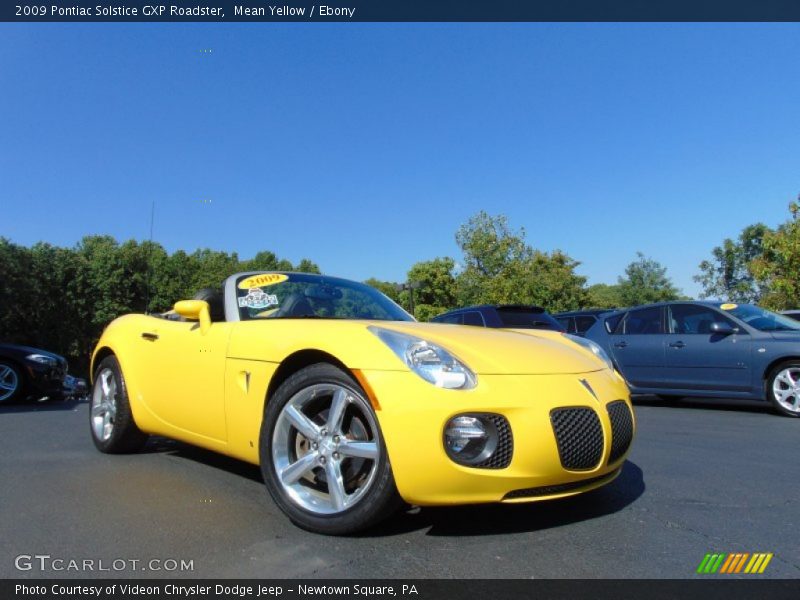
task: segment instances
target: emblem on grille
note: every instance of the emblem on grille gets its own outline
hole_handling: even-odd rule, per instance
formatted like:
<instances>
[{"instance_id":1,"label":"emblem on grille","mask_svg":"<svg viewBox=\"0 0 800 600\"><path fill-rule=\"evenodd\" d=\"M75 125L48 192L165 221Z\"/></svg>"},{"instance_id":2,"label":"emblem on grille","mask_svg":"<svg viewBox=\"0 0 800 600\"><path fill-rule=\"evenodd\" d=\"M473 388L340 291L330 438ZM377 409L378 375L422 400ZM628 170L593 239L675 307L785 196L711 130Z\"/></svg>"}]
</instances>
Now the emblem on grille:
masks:
<instances>
[{"instance_id":1,"label":"emblem on grille","mask_svg":"<svg viewBox=\"0 0 800 600\"><path fill-rule=\"evenodd\" d=\"M580 382L584 387L592 396L595 400L599 402L599 400L595 392L591 386L586 379L579 379Z\"/></svg>"}]
</instances>

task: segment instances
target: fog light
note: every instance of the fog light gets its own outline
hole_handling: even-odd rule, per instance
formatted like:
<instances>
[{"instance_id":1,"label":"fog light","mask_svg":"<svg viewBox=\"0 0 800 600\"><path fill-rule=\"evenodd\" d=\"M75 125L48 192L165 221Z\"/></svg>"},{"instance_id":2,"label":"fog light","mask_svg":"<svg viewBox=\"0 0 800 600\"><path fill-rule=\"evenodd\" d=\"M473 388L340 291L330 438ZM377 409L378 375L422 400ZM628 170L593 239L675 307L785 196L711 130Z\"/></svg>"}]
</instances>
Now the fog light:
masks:
<instances>
[{"instance_id":1,"label":"fog light","mask_svg":"<svg viewBox=\"0 0 800 600\"><path fill-rule=\"evenodd\" d=\"M444 434L444 444L446 452L451 459L460 464L469 466L481 463L488 459L495 452L498 437L496 428L492 421L480 415L459 415L449 420L445 427Z\"/></svg>"}]
</instances>

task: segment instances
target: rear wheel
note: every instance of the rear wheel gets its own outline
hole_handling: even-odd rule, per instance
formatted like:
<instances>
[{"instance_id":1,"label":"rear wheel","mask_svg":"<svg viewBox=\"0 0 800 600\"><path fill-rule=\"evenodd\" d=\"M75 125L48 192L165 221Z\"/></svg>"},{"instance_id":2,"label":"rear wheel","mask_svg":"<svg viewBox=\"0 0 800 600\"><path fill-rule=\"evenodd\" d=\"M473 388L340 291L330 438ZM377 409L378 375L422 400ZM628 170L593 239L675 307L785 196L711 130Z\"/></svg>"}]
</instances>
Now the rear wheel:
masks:
<instances>
[{"instance_id":1,"label":"rear wheel","mask_svg":"<svg viewBox=\"0 0 800 600\"><path fill-rule=\"evenodd\" d=\"M24 379L21 371L16 364L5 361L0 361L0 403L7 402L12 402L22 397L24 385Z\"/></svg>"},{"instance_id":2,"label":"rear wheel","mask_svg":"<svg viewBox=\"0 0 800 600\"><path fill-rule=\"evenodd\" d=\"M273 499L295 524L310 531L333 535L349 534L369 527L393 513L401 505L376 416L364 392L345 372L327 363L319 363L301 370L286 380L268 402L260 438L260 462L267 488Z\"/></svg>"},{"instance_id":3,"label":"rear wheel","mask_svg":"<svg viewBox=\"0 0 800 600\"><path fill-rule=\"evenodd\" d=\"M90 407L90 419L92 438L95 445L102 453L126 453L138 451L147 440L147 435L141 432L136 425L131 411L124 379L116 357L112 355L105 358L100 362L95 372Z\"/></svg>"},{"instance_id":4,"label":"rear wheel","mask_svg":"<svg viewBox=\"0 0 800 600\"><path fill-rule=\"evenodd\" d=\"M784 415L794 417L800 417L800 361L788 361L777 366L771 373L766 382L766 392L767 398L778 412Z\"/></svg>"}]
</instances>

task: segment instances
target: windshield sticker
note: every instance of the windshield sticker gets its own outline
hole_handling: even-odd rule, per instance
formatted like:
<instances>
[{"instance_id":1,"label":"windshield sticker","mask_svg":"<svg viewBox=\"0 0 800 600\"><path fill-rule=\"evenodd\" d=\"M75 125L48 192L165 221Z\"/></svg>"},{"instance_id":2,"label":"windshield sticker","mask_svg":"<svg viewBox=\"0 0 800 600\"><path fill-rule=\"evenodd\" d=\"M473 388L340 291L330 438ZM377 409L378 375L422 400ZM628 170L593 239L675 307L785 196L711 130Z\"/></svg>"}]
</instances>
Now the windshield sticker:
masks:
<instances>
[{"instance_id":1,"label":"windshield sticker","mask_svg":"<svg viewBox=\"0 0 800 600\"><path fill-rule=\"evenodd\" d=\"M244 308L262 309L272 306L277 306L279 303L277 296L273 294L267 294L260 287L250 288L246 296L238 298L238 306Z\"/></svg>"},{"instance_id":2,"label":"windshield sticker","mask_svg":"<svg viewBox=\"0 0 800 600\"><path fill-rule=\"evenodd\" d=\"M283 282L289 279L287 274L267 273L265 274L261 274L248 277L239 282L238 287L240 289L250 289L258 287L263 287Z\"/></svg>"},{"instance_id":3,"label":"windshield sticker","mask_svg":"<svg viewBox=\"0 0 800 600\"><path fill-rule=\"evenodd\" d=\"M738 305L734 303L725 303L719 307L723 310L732 310L737 309Z\"/></svg>"}]
</instances>

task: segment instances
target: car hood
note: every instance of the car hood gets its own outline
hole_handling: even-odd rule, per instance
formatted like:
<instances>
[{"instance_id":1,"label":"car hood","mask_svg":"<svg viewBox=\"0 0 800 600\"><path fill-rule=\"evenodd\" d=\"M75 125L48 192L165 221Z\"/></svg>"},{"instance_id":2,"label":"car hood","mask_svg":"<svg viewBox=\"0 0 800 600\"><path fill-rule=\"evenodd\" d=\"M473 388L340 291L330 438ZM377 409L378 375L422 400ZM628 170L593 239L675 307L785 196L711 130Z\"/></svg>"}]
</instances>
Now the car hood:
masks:
<instances>
[{"instance_id":1,"label":"car hood","mask_svg":"<svg viewBox=\"0 0 800 600\"><path fill-rule=\"evenodd\" d=\"M541 330L492 329L470 326L407 322L372 322L373 326L412 335L442 346L468 365L477 374L558 374L590 372L605 369L605 364L593 355L567 339L560 332Z\"/></svg>"},{"instance_id":2,"label":"car hood","mask_svg":"<svg viewBox=\"0 0 800 600\"><path fill-rule=\"evenodd\" d=\"M66 362L65 358L57 354L38 348L23 345L0 343L0 352L19 357L23 357L32 354L39 354L51 357L62 363Z\"/></svg>"}]
</instances>

